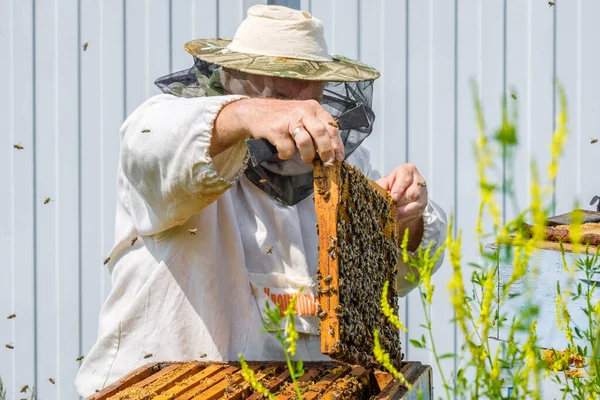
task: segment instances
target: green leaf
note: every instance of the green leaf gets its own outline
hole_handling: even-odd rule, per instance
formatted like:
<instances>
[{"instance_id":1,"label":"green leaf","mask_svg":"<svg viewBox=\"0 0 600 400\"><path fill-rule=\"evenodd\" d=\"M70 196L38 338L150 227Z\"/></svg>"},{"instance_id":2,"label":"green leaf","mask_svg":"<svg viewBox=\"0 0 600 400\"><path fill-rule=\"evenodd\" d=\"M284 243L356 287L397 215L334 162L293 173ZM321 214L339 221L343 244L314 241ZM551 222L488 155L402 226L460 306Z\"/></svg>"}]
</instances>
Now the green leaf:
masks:
<instances>
[{"instance_id":1,"label":"green leaf","mask_svg":"<svg viewBox=\"0 0 600 400\"><path fill-rule=\"evenodd\" d=\"M416 340L412 339L410 339L409 342L416 348L424 348L423 344Z\"/></svg>"},{"instance_id":2,"label":"green leaf","mask_svg":"<svg viewBox=\"0 0 600 400\"><path fill-rule=\"evenodd\" d=\"M300 377L301 376L304 374L303 362L302 360L298 360L296 364L296 377Z\"/></svg>"},{"instance_id":3,"label":"green leaf","mask_svg":"<svg viewBox=\"0 0 600 400\"><path fill-rule=\"evenodd\" d=\"M454 358L457 356L453 353L447 353L439 356L438 359L447 359Z\"/></svg>"}]
</instances>

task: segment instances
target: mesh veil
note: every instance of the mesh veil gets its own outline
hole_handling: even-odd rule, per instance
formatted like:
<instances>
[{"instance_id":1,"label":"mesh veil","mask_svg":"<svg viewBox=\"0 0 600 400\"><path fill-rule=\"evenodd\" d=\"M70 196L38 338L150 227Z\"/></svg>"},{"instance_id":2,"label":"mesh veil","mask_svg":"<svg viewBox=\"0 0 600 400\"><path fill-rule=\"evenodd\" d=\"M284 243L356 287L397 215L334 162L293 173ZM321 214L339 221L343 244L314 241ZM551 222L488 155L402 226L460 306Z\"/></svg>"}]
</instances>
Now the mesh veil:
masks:
<instances>
[{"instance_id":1,"label":"mesh veil","mask_svg":"<svg viewBox=\"0 0 600 400\"><path fill-rule=\"evenodd\" d=\"M246 95L252 97L262 96L270 98L269 93L261 93L255 92L251 79L244 79L244 74L236 71L235 80L228 76L219 66L195 58L194 65L189 69L172 73L157 79L155 83L163 93L167 93L180 97L197 97L214 96L232 93ZM371 109L374 80L355 82L327 82L324 86L321 105L335 118L361 104L368 108L373 117L367 126L341 130L340 134L344 145L346 158L350 156L362 142L372 131L374 116ZM306 168L300 169L298 174L291 174L281 175L275 172L268 165L263 163L256 165L249 163L245 173L246 177L255 185L273 198L280 204L291 206L296 204L313 193L313 175L312 170L306 172ZM231 90L231 86L235 86L235 90ZM287 160L278 163L291 162ZM256 75L251 78L256 79Z\"/></svg>"}]
</instances>

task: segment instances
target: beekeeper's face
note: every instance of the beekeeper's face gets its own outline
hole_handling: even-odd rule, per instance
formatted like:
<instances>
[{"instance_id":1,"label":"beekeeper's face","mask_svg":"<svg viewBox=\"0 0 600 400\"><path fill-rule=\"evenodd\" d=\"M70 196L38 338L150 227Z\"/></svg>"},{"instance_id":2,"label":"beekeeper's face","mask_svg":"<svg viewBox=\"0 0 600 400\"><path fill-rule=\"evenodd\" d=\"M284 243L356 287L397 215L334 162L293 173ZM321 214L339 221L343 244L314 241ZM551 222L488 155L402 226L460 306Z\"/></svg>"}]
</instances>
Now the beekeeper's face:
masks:
<instances>
[{"instance_id":1,"label":"beekeeper's face","mask_svg":"<svg viewBox=\"0 0 600 400\"><path fill-rule=\"evenodd\" d=\"M284 99L305 100L313 99L320 102L322 98L325 82L299 80L297 79L254 75L224 68L221 77L221 82L225 90L231 94L238 94L253 97L264 97Z\"/></svg>"}]
</instances>

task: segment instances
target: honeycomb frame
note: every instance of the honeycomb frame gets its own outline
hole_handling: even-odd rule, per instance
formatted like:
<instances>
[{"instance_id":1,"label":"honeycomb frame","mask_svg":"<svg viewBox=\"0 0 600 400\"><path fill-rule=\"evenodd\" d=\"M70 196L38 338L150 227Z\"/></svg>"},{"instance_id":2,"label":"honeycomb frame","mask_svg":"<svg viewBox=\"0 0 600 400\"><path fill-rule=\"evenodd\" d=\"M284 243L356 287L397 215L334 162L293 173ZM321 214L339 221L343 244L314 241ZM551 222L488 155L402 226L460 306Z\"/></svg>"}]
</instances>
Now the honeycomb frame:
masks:
<instances>
[{"instance_id":1,"label":"honeycomb frame","mask_svg":"<svg viewBox=\"0 0 600 400\"><path fill-rule=\"evenodd\" d=\"M319 268L317 273L319 306L321 352L337 360L354 364L367 365L372 362L373 332L377 328L380 332L380 344L390 355L391 362L397 369L402 366L402 355L399 331L384 317L379 304L385 280L389 281L388 303L398 313L397 293L395 289L395 283L399 251L398 247L399 231L396 216L396 208L389 193L348 163L335 161L332 166L324 166L320 161L314 164L315 208L317 216L317 231L319 235Z\"/></svg>"}]
</instances>

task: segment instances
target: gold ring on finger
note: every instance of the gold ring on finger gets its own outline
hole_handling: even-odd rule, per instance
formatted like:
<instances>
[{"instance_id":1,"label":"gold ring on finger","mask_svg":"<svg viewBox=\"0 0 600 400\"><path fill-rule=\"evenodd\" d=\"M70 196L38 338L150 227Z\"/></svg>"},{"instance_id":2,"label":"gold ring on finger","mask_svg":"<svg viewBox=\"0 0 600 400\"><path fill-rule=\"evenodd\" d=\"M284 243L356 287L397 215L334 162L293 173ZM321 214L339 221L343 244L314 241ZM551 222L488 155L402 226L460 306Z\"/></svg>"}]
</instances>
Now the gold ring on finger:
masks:
<instances>
[{"instance_id":1,"label":"gold ring on finger","mask_svg":"<svg viewBox=\"0 0 600 400\"><path fill-rule=\"evenodd\" d=\"M425 187L427 186L426 182L417 182L417 185L421 187Z\"/></svg>"}]
</instances>

